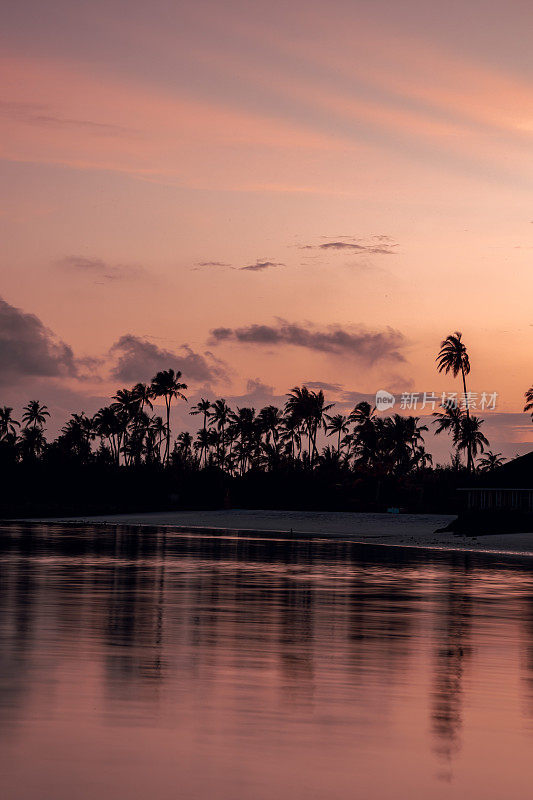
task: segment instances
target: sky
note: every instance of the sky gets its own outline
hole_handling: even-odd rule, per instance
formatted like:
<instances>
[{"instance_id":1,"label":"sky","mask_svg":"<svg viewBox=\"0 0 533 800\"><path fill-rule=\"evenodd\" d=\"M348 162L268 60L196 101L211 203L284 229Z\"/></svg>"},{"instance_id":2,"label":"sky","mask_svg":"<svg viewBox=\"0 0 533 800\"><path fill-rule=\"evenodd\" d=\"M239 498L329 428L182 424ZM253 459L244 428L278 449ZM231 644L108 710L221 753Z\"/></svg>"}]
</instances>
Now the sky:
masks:
<instances>
[{"instance_id":1,"label":"sky","mask_svg":"<svg viewBox=\"0 0 533 800\"><path fill-rule=\"evenodd\" d=\"M522 411L524 391L532 384L533 296L533 65L530 42L533 6L526 1L336 0L330 2L113 0L82 2L23 0L2 6L0 70L0 403L19 407L32 396L48 404L59 427L73 410L95 411L120 387L151 378L158 368L181 368L191 398L223 396L235 404L279 403L294 384L322 386L341 411L382 388L396 393L461 390L454 380L436 373L435 357L443 337L461 329L471 357L470 390L498 393L497 409L483 414L492 448L510 456L533 447L533 424ZM189 424L182 408L179 424Z\"/></svg>"}]
</instances>

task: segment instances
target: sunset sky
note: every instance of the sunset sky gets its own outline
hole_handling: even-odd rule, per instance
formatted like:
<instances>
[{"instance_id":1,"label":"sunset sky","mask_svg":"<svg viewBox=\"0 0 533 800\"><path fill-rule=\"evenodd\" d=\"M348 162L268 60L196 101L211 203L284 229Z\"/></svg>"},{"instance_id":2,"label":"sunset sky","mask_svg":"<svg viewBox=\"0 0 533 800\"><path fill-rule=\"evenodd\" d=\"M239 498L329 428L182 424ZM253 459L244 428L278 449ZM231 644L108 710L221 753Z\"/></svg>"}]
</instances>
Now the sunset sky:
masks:
<instances>
[{"instance_id":1,"label":"sunset sky","mask_svg":"<svg viewBox=\"0 0 533 800\"><path fill-rule=\"evenodd\" d=\"M234 404L277 402L294 384L324 385L341 410L382 387L395 392L461 388L434 370L441 338L460 329L471 353L470 389L499 393L498 411L484 415L492 448L508 455L532 449L533 424L522 411L524 391L533 383L533 159L533 60L531 56L533 5L527 0L412 0L254 1L102 0L23 0L3 7L0 105L1 165L0 403L16 406L35 396L50 406L59 427L72 410L94 411L119 387L150 379L159 367L181 368L191 396L224 396Z\"/></svg>"}]
</instances>

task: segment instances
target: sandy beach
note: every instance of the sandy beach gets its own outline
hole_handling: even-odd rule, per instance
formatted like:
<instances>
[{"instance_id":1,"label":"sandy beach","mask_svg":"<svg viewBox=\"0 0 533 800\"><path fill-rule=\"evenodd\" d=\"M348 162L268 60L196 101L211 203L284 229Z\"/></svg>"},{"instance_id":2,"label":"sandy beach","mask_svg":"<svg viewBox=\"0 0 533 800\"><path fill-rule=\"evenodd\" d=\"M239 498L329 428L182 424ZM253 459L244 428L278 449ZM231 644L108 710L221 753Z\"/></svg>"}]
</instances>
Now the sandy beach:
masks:
<instances>
[{"instance_id":1,"label":"sandy beach","mask_svg":"<svg viewBox=\"0 0 533 800\"><path fill-rule=\"evenodd\" d=\"M285 511L270 510L224 509L141 513L76 517L66 517L34 521L64 523L86 523L93 524L166 526L191 529L206 529L290 533L294 536L305 537L335 537L363 543L446 549L510 553L533 556L533 533L494 534L475 537L435 532L454 519L453 515L376 514L372 513Z\"/></svg>"}]
</instances>

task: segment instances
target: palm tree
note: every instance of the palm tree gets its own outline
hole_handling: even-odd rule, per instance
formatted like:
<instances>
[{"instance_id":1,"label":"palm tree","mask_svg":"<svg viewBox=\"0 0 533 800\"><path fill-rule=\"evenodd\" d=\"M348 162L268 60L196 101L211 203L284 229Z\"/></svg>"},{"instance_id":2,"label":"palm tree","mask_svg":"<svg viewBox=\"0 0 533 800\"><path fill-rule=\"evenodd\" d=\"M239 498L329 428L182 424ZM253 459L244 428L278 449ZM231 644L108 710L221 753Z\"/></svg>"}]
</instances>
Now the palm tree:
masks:
<instances>
[{"instance_id":1,"label":"palm tree","mask_svg":"<svg viewBox=\"0 0 533 800\"><path fill-rule=\"evenodd\" d=\"M349 419L346 415L338 414L331 416L326 414L325 416L327 421L326 426L326 432L328 437L337 433L338 438L337 447L337 453L340 454L341 448L341 435L349 433Z\"/></svg>"},{"instance_id":2,"label":"palm tree","mask_svg":"<svg viewBox=\"0 0 533 800\"><path fill-rule=\"evenodd\" d=\"M207 438L207 421L210 415L211 403L207 398L201 398L192 408L189 414L194 415L203 414L203 420L204 440ZM204 456L204 466L207 464L207 450L204 446L203 450ZM202 451L200 454L200 462L202 457Z\"/></svg>"},{"instance_id":3,"label":"palm tree","mask_svg":"<svg viewBox=\"0 0 533 800\"><path fill-rule=\"evenodd\" d=\"M46 445L46 441L41 427L34 424L31 427L27 426L22 430L20 438L17 444L22 460L27 460L32 461L40 457L44 451Z\"/></svg>"},{"instance_id":4,"label":"palm tree","mask_svg":"<svg viewBox=\"0 0 533 800\"><path fill-rule=\"evenodd\" d=\"M97 411L94 417L93 422L96 434L100 436L102 440L106 438L108 439L113 459L117 465L119 463L122 437L124 428L123 423L118 414L116 409L111 406L105 406Z\"/></svg>"},{"instance_id":5,"label":"palm tree","mask_svg":"<svg viewBox=\"0 0 533 800\"><path fill-rule=\"evenodd\" d=\"M142 382L135 384L131 391L131 402L138 407L138 413L142 414L146 405L151 410L153 410L153 405L151 401L153 397L151 386Z\"/></svg>"},{"instance_id":6,"label":"palm tree","mask_svg":"<svg viewBox=\"0 0 533 800\"><path fill-rule=\"evenodd\" d=\"M524 412L532 411L531 417L533 421L533 385L525 393L526 403L524 407Z\"/></svg>"},{"instance_id":7,"label":"palm tree","mask_svg":"<svg viewBox=\"0 0 533 800\"><path fill-rule=\"evenodd\" d=\"M23 409L24 413L22 419L25 428L31 427L36 428L36 427L43 428L47 417L51 417L46 405L40 405L40 402L36 400L32 400Z\"/></svg>"},{"instance_id":8,"label":"palm tree","mask_svg":"<svg viewBox=\"0 0 533 800\"><path fill-rule=\"evenodd\" d=\"M196 440L194 444L195 449L200 451L199 458L199 464L204 456L204 466L208 465L207 464L207 459L210 443L210 432L205 427L197 430Z\"/></svg>"},{"instance_id":9,"label":"palm tree","mask_svg":"<svg viewBox=\"0 0 533 800\"><path fill-rule=\"evenodd\" d=\"M489 450L485 452L482 458L479 459L478 464L479 467L482 472L490 472L499 467L503 465L506 460L501 453L494 453Z\"/></svg>"},{"instance_id":10,"label":"palm tree","mask_svg":"<svg viewBox=\"0 0 533 800\"><path fill-rule=\"evenodd\" d=\"M456 448L455 456L460 460L460 456L457 452L457 446L461 433L463 420L465 417L465 412L455 403L451 403L443 406L443 411L434 412L433 415L436 419L432 422L438 426L435 430L435 435L439 435L444 432L451 434L453 446Z\"/></svg>"},{"instance_id":11,"label":"palm tree","mask_svg":"<svg viewBox=\"0 0 533 800\"><path fill-rule=\"evenodd\" d=\"M288 395L288 399L285 405L285 409L286 415L291 416L300 421L300 425L305 426L308 438L309 460L310 466L312 466L314 458L318 453L316 445L316 439L317 433L320 428L325 426L325 414L332 408L334 404L325 405L325 399L322 390L318 392L311 391L305 386L300 387L294 387Z\"/></svg>"},{"instance_id":12,"label":"palm tree","mask_svg":"<svg viewBox=\"0 0 533 800\"><path fill-rule=\"evenodd\" d=\"M376 408L366 401L361 401L354 408L349 416L349 421L354 424L354 430L351 440L355 455L355 463L363 468L368 468L370 464L376 460L378 445L378 423L381 424L380 419L376 418Z\"/></svg>"},{"instance_id":13,"label":"palm tree","mask_svg":"<svg viewBox=\"0 0 533 800\"><path fill-rule=\"evenodd\" d=\"M262 433L265 435L266 443L270 444L271 437L275 449L278 450L278 443L280 436L280 431L283 420L283 415L279 408L273 405L265 406L259 413L257 420Z\"/></svg>"},{"instance_id":14,"label":"palm tree","mask_svg":"<svg viewBox=\"0 0 533 800\"><path fill-rule=\"evenodd\" d=\"M13 408L5 406L0 409L0 440L10 436L16 436L16 428L20 427L20 423L12 417Z\"/></svg>"},{"instance_id":15,"label":"palm tree","mask_svg":"<svg viewBox=\"0 0 533 800\"><path fill-rule=\"evenodd\" d=\"M224 398L215 401L212 405L211 417L209 424L215 426L220 433L220 439L221 457L219 452L219 460L223 461L225 456L225 430L231 418L232 414L231 410Z\"/></svg>"},{"instance_id":16,"label":"palm tree","mask_svg":"<svg viewBox=\"0 0 533 800\"><path fill-rule=\"evenodd\" d=\"M441 342L441 348L437 357L438 371L448 373L451 371L454 378L461 372L464 394L466 415L469 420L470 417L467 390L466 385L466 376L470 371L470 364L466 346L462 340L462 332L456 331ZM474 466L473 461L473 452L470 445L467 450L467 469L472 470Z\"/></svg>"},{"instance_id":17,"label":"palm tree","mask_svg":"<svg viewBox=\"0 0 533 800\"><path fill-rule=\"evenodd\" d=\"M457 444L458 450L465 450L472 455L475 459L479 452L484 453L484 447L489 445L489 441L481 431L481 425L485 421L474 416L465 416L463 419L459 438Z\"/></svg>"},{"instance_id":18,"label":"palm tree","mask_svg":"<svg viewBox=\"0 0 533 800\"><path fill-rule=\"evenodd\" d=\"M170 455L170 413L172 398L179 398L188 401L181 391L188 389L187 384L180 382L181 374L181 370L176 372L172 369L159 371L152 380L151 385L151 390L154 397L163 397L165 402L166 410L166 423L167 429L164 461L168 466Z\"/></svg>"}]
</instances>

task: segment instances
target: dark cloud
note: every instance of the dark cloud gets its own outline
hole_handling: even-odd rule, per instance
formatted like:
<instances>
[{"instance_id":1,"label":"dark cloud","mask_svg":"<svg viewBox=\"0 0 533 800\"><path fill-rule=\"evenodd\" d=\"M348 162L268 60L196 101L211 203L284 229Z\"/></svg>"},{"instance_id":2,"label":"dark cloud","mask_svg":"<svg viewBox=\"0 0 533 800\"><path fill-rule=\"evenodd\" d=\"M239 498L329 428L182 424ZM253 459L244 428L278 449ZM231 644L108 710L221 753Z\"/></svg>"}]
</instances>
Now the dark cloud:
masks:
<instances>
[{"instance_id":1,"label":"dark cloud","mask_svg":"<svg viewBox=\"0 0 533 800\"><path fill-rule=\"evenodd\" d=\"M0 298L0 382L7 383L30 377L77 377L78 367L71 347L57 338L53 332L46 328L38 317L24 312Z\"/></svg>"},{"instance_id":2,"label":"dark cloud","mask_svg":"<svg viewBox=\"0 0 533 800\"><path fill-rule=\"evenodd\" d=\"M404 343L404 337L400 332L390 328L375 332L365 330L359 327L343 327L339 325L333 325L321 330L307 324L290 323L279 319L275 325L263 325L253 324L246 327L234 328L216 328L211 331L211 342L216 343L230 340L248 344L275 345L292 345L316 351L354 357L368 364L381 360L405 361L400 351Z\"/></svg>"},{"instance_id":3,"label":"dark cloud","mask_svg":"<svg viewBox=\"0 0 533 800\"><path fill-rule=\"evenodd\" d=\"M319 249L327 250L331 249L336 250L341 250L345 249L363 251L368 250L365 246L354 243L347 242L341 241L331 241L333 242L328 242L318 245Z\"/></svg>"},{"instance_id":4,"label":"dark cloud","mask_svg":"<svg viewBox=\"0 0 533 800\"><path fill-rule=\"evenodd\" d=\"M110 348L110 356L116 360L111 369L111 376L124 382L149 381L159 370L171 368L182 371L184 381L202 382L209 384L217 380L226 379L227 375L223 362L218 359L208 351L203 354L196 353L187 345L182 345L180 354L161 348L146 339L130 334L125 334Z\"/></svg>"},{"instance_id":5,"label":"dark cloud","mask_svg":"<svg viewBox=\"0 0 533 800\"><path fill-rule=\"evenodd\" d=\"M88 258L84 256L70 255L60 259L57 263L58 266L71 272L87 276L102 282L125 281L139 278L144 276L145 272L141 267L133 265L113 265L99 258Z\"/></svg>"},{"instance_id":6,"label":"dark cloud","mask_svg":"<svg viewBox=\"0 0 533 800\"><path fill-rule=\"evenodd\" d=\"M238 268L242 271L260 271L268 269L274 267L285 266L282 262L262 261L257 261L257 263Z\"/></svg>"}]
</instances>

